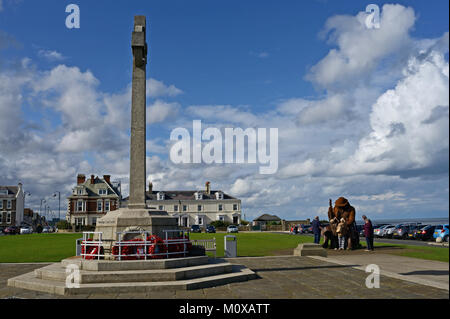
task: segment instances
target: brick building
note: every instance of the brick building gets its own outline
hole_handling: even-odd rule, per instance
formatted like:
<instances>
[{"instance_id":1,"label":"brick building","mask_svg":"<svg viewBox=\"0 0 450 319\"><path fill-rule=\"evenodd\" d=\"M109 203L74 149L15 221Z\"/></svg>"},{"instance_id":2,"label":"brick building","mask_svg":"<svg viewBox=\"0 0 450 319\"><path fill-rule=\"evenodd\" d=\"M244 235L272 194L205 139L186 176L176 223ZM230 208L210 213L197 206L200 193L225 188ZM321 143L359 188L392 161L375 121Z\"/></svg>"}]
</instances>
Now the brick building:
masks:
<instances>
[{"instance_id":1,"label":"brick building","mask_svg":"<svg viewBox=\"0 0 450 319\"><path fill-rule=\"evenodd\" d=\"M107 212L119 209L121 197L120 182L111 182L110 175L105 175L101 178L92 176L88 179L82 174L77 175L77 184L73 189L72 194L68 198L68 210L66 219L69 223L77 225L86 225L95 226L97 219L103 217Z\"/></svg>"},{"instance_id":2,"label":"brick building","mask_svg":"<svg viewBox=\"0 0 450 319\"><path fill-rule=\"evenodd\" d=\"M25 196L22 188L22 184L20 182L17 186L0 186L0 226L4 227L13 226L21 226L24 218L24 206Z\"/></svg>"}]
</instances>

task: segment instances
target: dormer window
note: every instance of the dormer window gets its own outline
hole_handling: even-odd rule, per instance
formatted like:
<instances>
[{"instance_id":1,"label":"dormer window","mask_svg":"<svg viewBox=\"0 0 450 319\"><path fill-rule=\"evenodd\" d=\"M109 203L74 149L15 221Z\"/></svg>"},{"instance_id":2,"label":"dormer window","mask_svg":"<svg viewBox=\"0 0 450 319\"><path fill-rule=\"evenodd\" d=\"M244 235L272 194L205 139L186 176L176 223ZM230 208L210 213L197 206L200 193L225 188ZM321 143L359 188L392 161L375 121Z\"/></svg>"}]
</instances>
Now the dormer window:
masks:
<instances>
[{"instance_id":1,"label":"dormer window","mask_svg":"<svg viewBox=\"0 0 450 319\"><path fill-rule=\"evenodd\" d=\"M75 190L75 194L78 195L83 195L83 192L84 194L83 188L78 188Z\"/></svg>"},{"instance_id":2,"label":"dormer window","mask_svg":"<svg viewBox=\"0 0 450 319\"><path fill-rule=\"evenodd\" d=\"M8 195L8 190L0 190L0 195Z\"/></svg>"},{"instance_id":3,"label":"dormer window","mask_svg":"<svg viewBox=\"0 0 450 319\"><path fill-rule=\"evenodd\" d=\"M216 199L219 200L223 200L224 197L222 192L216 192L215 195L216 195Z\"/></svg>"},{"instance_id":4,"label":"dormer window","mask_svg":"<svg viewBox=\"0 0 450 319\"><path fill-rule=\"evenodd\" d=\"M157 195L157 200L164 200L165 198L165 194L162 192L158 192Z\"/></svg>"},{"instance_id":5,"label":"dormer window","mask_svg":"<svg viewBox=\"0 0 450 319\"><path fill-rule=\"evenodd\" d=\"M99 195L107 195L107 190L105 189L99 189Z\"/></svg>"},{"instance_id":6,"label":"dormer window","mask_svg":"<svg viewBox=\"0 0 450 319\"><path fill-rule=\"evenodd\" d=\"M195 192L194 194L195 196L195 200L202 200L203 198L203 194L199 192Z\"/></svg>"}]
</instances>

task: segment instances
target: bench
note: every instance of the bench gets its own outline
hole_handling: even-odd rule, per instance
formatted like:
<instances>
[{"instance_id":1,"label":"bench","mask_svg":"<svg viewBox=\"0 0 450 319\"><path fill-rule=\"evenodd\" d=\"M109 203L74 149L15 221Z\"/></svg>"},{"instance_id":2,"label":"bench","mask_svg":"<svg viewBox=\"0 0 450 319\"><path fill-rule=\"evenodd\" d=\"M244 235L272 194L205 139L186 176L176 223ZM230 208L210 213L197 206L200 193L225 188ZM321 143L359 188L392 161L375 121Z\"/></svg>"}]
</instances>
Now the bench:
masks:
<instances>
[{"instance_id":1,"label":"bench","mask_svg":"<svg viewBox=\"0 0 450 319\"><path fill-rule=\"evenodd\" d=\"M214 258L216 258L216 239L214 238L212 239L206 239L196 240L192 240L192 245L199 246L201 246L205 248L205 252L213 252L214 254Z\"/></svg>"}]
</instances>

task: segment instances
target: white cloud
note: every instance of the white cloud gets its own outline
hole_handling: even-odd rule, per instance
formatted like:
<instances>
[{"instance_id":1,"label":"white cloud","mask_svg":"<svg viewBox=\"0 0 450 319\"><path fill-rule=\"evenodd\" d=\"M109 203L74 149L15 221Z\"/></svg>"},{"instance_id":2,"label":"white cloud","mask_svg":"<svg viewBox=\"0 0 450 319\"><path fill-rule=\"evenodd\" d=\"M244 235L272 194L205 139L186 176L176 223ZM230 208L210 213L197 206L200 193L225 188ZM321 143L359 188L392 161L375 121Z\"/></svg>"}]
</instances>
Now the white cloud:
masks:
<instances>
[{"instance_id":1,"label":"white cloud","mask_svg":"<svg viewBox=\"0 0 450 319\"><path fill-rule=\"evenodd\" d=\"M183 91L177 88L173 85L168 85L170 86L165 85L162 81L155 80L157 79L149 78L151 79L147 79L147 96L151 98L155 98L163 96L172 96L170 97L176 96L183 93Z\"/></svg>"},{"instance_id":2,"label":"white cloud","mask_svg":"<svg viewBox=\"0 0 450 319\"><path fill-rule=\"evenodd\" d=\"M65 57L60 53L54 50L46 50L42 49L38 51L38 55L43 58L53 62L61 61L65 59Z\"/></svg>"},{"instance_id":3,"label":"white cloud","mask_svg":"<svg viewBox=\"0 0 450 319\"><path fill-rule=\"evenodd\" d=\"M434 166L446 165L444 154L448 153L449 144L448 129L448 115L432 121L428 121L436 109L448 110L449 82L449 65L441 53L433 51L425 58L413 58L408 62L408 66L405 70L405 78L400 81L394 89L385 92L374 105L370 117L372 132L367 136L360 140L359 146L354 155L349 159L336 165L338 169L347 174L352 174L356 172L375 173L386 173L399 174L404 170L404 174L412 173L417 170L424 170L429 169L433 171L447 168Z\"/></svg>"},{"instance_id":4,"label":"white cloud","mask_svg":"<svg viewBox=\"0 0 450 319\"><path fill-rule=\"evenodd\" d=\"M147 124L151 124L156 123L163 122L167 120L172 120L173 122L178 113L180 108L179 104L175 102L171 103L165 102L161 100L156 100L153 104L147 107Z\"/></svg>"},{"instance_id":5,"label":"white cloud","mask_svg":"<svg viewBox=\"0 0 450 319\"><path fill-rule=\"evenodd\" d=\"M346 16L342 15L330 17L327 21L323 33L331 33L329 40L330 44L336 44L338 48L330 50L327 56L312 67L307 79L323 87L346 86L356 83L360 79L367 77L375 68L380 60L388 55L400 52L411 45L409 33L415 22L415 15L413 9L397 5L386 4L382 7L379 29L369 29L365 26L366 12L361 12L356 16Z\"/></svg>"}]
</instances>

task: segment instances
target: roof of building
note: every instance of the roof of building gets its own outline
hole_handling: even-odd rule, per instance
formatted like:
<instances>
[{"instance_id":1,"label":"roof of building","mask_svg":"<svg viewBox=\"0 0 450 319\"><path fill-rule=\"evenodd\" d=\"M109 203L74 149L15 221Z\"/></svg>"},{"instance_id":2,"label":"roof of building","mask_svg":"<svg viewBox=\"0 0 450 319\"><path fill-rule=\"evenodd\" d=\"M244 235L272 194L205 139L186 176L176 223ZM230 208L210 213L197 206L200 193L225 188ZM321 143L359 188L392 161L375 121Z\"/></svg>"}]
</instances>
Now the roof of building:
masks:
<instances>
[{"instance_id":1,"label":"roof of building","mask_svg":"<svg viewBox=\"0 0 450 319\"><path fill-rule=\"evenodd\" d=\"M281 221L281 220L278 216L274 215L267 214L263 214L252 221Z\"/></svg>"},{"instance_id":2,"label":"roof of building","mask_svg":"<svg viewBox=\"0 0 450 319\"><path fill-rule=\"evenodd\" d=\"M79 196L98 197L99 195L98 193L99 189L104 189L106 185L110 187L106 187L107 191L107 195L102 195L102 197L115 197L119 196L120 198L120 193L119 188L113 185L113 183L109 183L104 180L105 179L99 178L98 176L94 178L94 184L91 184L91 179L89 178L83 183L76 186L77 187L81 185L82 186L86 189L87 195L77 195L73 194L67 198L75 198Z\"/></svg>"},{"instance_id":3,"label":"roof of building","mask_svg":"<svg viewBox=\"0 0 450 319\"><path fill-rule=\"evenodd\" d=\"M18 193L19 189L19 187L17 186L0 186L0 191L3 190L7 190L8 192L8 194L6 195L1 192L0 193L0 197L4 198L9 197L13 197Z\"/></svg>"},{"instance_id":4,"label":"roof of building","mask_svg":"<svg viewBox=\"0 0 450 319\"><path fill-rule=\"evenodd\" d=\"M219 190L211 190L209 195L204 191L191 190L183 191L176 191L178 190L173 191L169 190L170 191L161 191L161 192L165 194L165 200L195 200L195 193L198 192L203 195L203 200L216 200L215 192L219 192L223 193L223 200L232 199L238 199L231 196ZM146 193L146 200L157 200L157 195L160 191L152 191L151 194L148 190ZM129 197L127 197L122 200L127 201Z\"/></svg>"}]
</instances>

